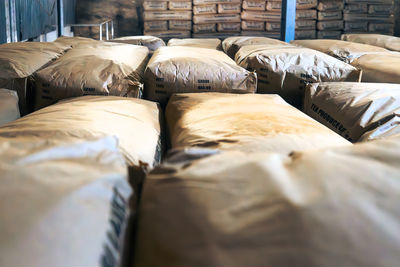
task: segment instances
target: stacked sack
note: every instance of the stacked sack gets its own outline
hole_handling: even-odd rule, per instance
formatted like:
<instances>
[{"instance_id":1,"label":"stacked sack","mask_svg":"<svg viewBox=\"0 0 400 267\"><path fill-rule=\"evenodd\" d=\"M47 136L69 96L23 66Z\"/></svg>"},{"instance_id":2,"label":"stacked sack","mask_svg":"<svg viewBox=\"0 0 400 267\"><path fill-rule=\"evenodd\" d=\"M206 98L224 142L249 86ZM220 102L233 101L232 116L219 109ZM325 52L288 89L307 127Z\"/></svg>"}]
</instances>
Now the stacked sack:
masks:
<instances>
[{"instance_id":1,"label":"stacked sack","mask_svg":"<svg viewBox=\"0 0 400 267\"><path fill-rule=\"evenodd\" d=\"M144 35L149 35L164 38L191 38L192 22L192 1L149 1L145 0L143 3L144 15Z\"/></svg>"},{"instance_id":2,"label":"stacked sack","mask_svg":"<svg viewBox=\"0 0 400 267\"><path fill-rule=\"evenodd\" d=\"M343 16L343 11L344 5L343 1L339 0L323 0L318 3L317 10L318 10L317 35L318 39L340 39L342 31L344 27Z\"/></svg>"},{"instance_id":3,"label":"stacked sack","mask_svg":"<svg viewBox=\"0 0 400 267\"><path fill-rule=\"evenodd\" d=\"M226 37L241 33L241 20L240 16L241 8L241 0L193 0L193 37Z\"/></svg>"},{"instance_id":4,"label":"stacked sack","mask_svg":"<svg viewBox=\"0 0 400 267\"><path fill-rule=\"evenodd\" d=\"M386 34L393 35L394 29L394 19L393 14L394 6L392 0L345 0L344 15L343 14L344 22L344 33L360 33L364 32Z\"/></svg>"}]
</instances>

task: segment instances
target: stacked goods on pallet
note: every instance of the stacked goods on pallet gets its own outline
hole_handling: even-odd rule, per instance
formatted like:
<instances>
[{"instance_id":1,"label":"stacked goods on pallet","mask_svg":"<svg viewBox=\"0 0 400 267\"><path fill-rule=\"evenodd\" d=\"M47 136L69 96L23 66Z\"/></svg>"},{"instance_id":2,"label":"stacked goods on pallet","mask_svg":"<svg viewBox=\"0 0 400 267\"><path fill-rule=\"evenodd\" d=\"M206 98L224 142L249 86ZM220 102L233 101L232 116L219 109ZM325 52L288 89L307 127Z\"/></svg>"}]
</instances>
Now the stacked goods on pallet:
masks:
<instances>
[{"instance_id":1,"label":"stacked goods on pallet","mask_svg":"<svg viewBox=\"0 0 400 267\"><path fill-rule=\"evenodd\" d=\"M385 52L390 52L383 48L375 46L344 41L338 40L297 40L291 42L291 44L316 50L322 52L346 62L346 63L350 63L361 56L368 54L378 53Z\"/></svg>"},{"instance_id":2,"label":"stacked goods on pallet","mask_svg":"<svg viewBox=\"0 0 400 267\"><path fill-rule=\"evenodd\" d=\"M159 102L165 104L172 93L216 92L253 93L256 91L257 81L256 73L250 72L239 66L231 59L224 52L212 49L183 46L168 46L159 48L154 54L147 65L144 76L145 80L145 89L144 94L147 99Z\"/></svg>"},{"instance_id":3,"label":"stacked goods on pallet","mask_svg":"<svg viewBox=\"0 0 400 267\"><path fill-rule=\"evenodd\" d=\"M241 18L240 20L241 4L242 0L193 0L193 37L203 38L222 37L226 37L239 34L241 30Z\"/></svg>"},{"instance_id":4,"label":"stacked goods on pallet","mask_svg":"<svg viewBox=\"0 0 400 267\"><path fill-rule=\"evenodd\" d=\"M342 267L360 266L367 267L396 267L400 259L400 236L397 231L400 227L400 209L398 205L400 163L400 141L398 137L363 144L310 151L296 152L289 156L273 153L222 152L195 150L175 154L160 167L148 175L142 193L137 235L135 257L135 267L160 266L271 266L288 267L299 266L318 267L337 267L340 261Z\"/></svg>"},{"instance_id":5,"label":"stacked goods on pallet","mask_svg":"<svg viewBox=\"0 0 400 267\"><path fill-rule=\"evenodd\" d=\"M28 139L35 143L62 142L74 142L91 140L108 136L117 136L119 148L125 157L128 164L136 166L146 166L151 167L160 160L161 149L160 110L156 103L139 99L109 96L85 96L63 101L30 114L30 115L0 127L0 138L21 139Z\"/></svg>"},{"instance_id":6,"label":"stacked goods on pallet","mask_svg":"<svg viewBox=\"0 0 400 267\"><path fill-rule=\"evenodd\" d=\"M136 1L128 0L78 0L76 4L76 23L81 24L87 24L100 23L112 19L114 23L114 32L116 36L131 36L140 34L139 20L137 11L139 7ZM93 37L91 38L99 39L99 27L74 27L73 31L76 36ZM105 25L103 25L103 40L105 36Z\"/></svg>"},{"instance_id":7,"label":"stacked goods on pallet","mask_svg":"<svg viewBox=\"0 0 400 267\"><path fill-rule=\"evenodd\" d=\"M143 75L144 69L148 60L148 49L145 47L125 44L101 42L94 44L90 44L78 45L66 53L65 55L48 66L37 72L33 76L35 84L35 110L54 103L59 100L71 97L86 95L109 95L135 97L140 97L143 89Z\"/></svg>"},{"instance_id":8,"label":"stacked goods on pallet","mask_svg":"<svg viewBox=\"0 0 400 267\"><path fill-rule=\"evenodd\" d=\"M386 137L393 135L400 134L400 84L372 83L336 83L316 83L308 86L306 90L304 102L304 109L305 113L320 122L347 139L352 142L356 142L366 138L370 140Z\"/></svg>"},{"instance_id":9,"label":"stacked goods on pallet","mask_svg":"<svg viewBox=\"0 0 400 267\"><path fill-rule=\"evenodd\" d=\"M216 38L206 38L202 39L198 38L191 38L189 39L170 39L168 42L168 46L185 46L203 48L207 48L212 49L221 50L221 40L220 40Z\"/></svg>"},{"instance_id":10,"label":"stacked goods on pallet","mask_svg":"<svg viewBox=\"0 0 400 267\"><path fill-rule=\"evenodd\" d=\"M381 53L367 54L360 57L352 62L351 64L361 70L362 70L362 82L392 83L400 83L400 53L396 52L388 52L386 53Z\"/></svg>"},{"instance_id":11,"label":"stacked goods on pallet","mask_svg":"<svg viewBox=\"0 0 400 267\"><path fill-rule=\"evenodd\" d=\"M344 17L344 33L363 33L361 32L369 33L377 33L393 35L394 29L394 18L393 14L394 8L393 0L345 0Z\"/></svg>"},{"instance_id":12,"label":"stacked goods on pallet","mask_svg":"<svg viewBox=\"0 0 400 267\"><path fill-rule=\"evenodd\" d=\"M258 45L242 47L237 53L235 59L238 65L250 71L256 71L258 79L257 93L271 93L281 95L286 101L295 106L301 108L305 87L309 83L328 81L359 81L361 73L354 67L335 58L315 50L289 45L285 46L279 45Z\"/></svg>"},{"instance_id":13,"label":"stacked goods on pallet","mask_svg":"<svg viewBox=\"0 0 400 267\"><path fill-rule=\"evenodd\" d=\"M110 42L123 43L135 45L145 46L149 49L149 53L151 54L161 46L165 46L165 42L161 39L157 37L151 36L129 36L125 37L122 37L109 40Z\"/></svg>"},{"instance_id":14,"label":"stacked goods on pallet","mask_svg":"<svg viewBox=\"0 0 400 267\"><path fill-rule=\"evenodd\" d=\"M144 21L144 35L150 35L165 39L174 38L187 38L191 37L192 23L192 1L183 0L171 1L152 1L144 0L143 5L144 13L143 17Z\"/></svg>"},{"instance_id":15,"label":"stacked goods on pallet","mask_svg":"<svg viewBox=\"0 0 400 267\"><path fill-rule=\"evenodd\" d=\"M19 118L20 117L20 113L18 103L18 96L16 91L14 91L6 89L0 89L0 126L7 123L15 120Z\"/></svg>"},{"instance_id":16,"label":"stacked goods on pallet","mask_svg":"<svg viewBox=\"0 0 400 267\"><path fill-rule=\"evenodd\" d=\"M166 109L166 120L172 149L180 149L194 147L205 147L211 149L266 152L290 153L294 150L303 150L333 146L349 145L351 143L288 104L277 95L243 94L201 93L195 94L178 94L171 97Z\"/></svg>"},{"instance_id":17,"label":"stacked goods on pallet","mask_svg":"<svg viewBox=\"0 0 400 267\"><path fill-rule=\"evenodd\" d=\"M371 45L385 48L389 50L396 51L400 52L400 38L398 37L391 36L378 34L345 34L343 35L342 36L342 40L347 41Z\"/></svg>"},{"instance_id":18,"label":"stacked goods on pallet","mask_svg":"<svg viewBox=\"0 0 400 267\"><path fill-rule=\"evenodd\" d=\"M318 10L317 35L318 39L340 39L343 29L344 29L343 14L344 5L343 0L322 0L318 3L317 10Z\"/></svg>"},{"instance_id":19,"label":"stacked goods on pallet","mask_svg":"<svg viewBox=\"0 0 400 267\"><path fill-rule=\"evenodd\" d=\"M222 47L225 53L233 59L234 59L236 54L242 47L250 45L289 45L288 43L270 38L264 37L229 37L231 38L226 38L222 43Z\"/></svg>"},{"instance_id":20,"label":"stacked goods on pallet","mask_svg":"<svg viewBox=\"0 0 400 267\"><path fill-rule=\"evenodd\" d=\"M1 185L0 198L7 200L0 203L0 212L8 215L0 221L0 254L2 265L19 267L26 266L58 266L62 267L73 266L97 266L101 263L106 267L109 261L119 265L123 259L122 252L128 245L126 231L129 219L135 208L130 199L133 195L133 191L128 181L127 169L122 156L118 151L116 138L106 137L101 139L59 143L43 139L39 141L22 136L14 140L10 138L0 138L0 179Z\"/></svg>"},{"instance_id":21,"label":"stacked goods on pallet","mask_svg":"<svg viewBox=\"0 0 400 267\"><path fill-rule=\"evenodd\" d=\"M243 0L242 7L243 10L241 15L242 19L241 25L242 35L254 36L261 35L265 36L265 23L266 25L265 19L261 21L262 14L267 17L266 10L266 0ZM279 23L280 18L275 18L276 23Z\"/></svg>"},{"instance_id":22,"label":"stacked goods on pallet","mask_svg":"<svg viewBox=\"0 0 400 267\"><path fill-rule=\"evenodd\" d=\"M32 97L31 88L28 77L64 54L64 52L71 48L71 46L58 43L32 42L19 42L19 43L0 44L0 88L4 88L16 91L18 93L19 101L19 106L21 115L25 115L32 111L32 107L33 103L29 101Z\"/></svg>"}]
</instances>

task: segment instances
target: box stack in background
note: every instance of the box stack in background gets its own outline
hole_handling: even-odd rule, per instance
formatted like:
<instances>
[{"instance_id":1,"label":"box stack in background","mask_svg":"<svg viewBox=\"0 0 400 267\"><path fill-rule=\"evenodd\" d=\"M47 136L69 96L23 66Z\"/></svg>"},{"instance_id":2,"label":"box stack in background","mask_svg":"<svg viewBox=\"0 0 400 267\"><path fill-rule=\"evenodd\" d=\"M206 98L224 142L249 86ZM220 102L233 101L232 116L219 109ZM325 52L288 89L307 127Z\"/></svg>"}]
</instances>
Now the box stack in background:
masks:
<instances>
[{"instance_id":1,"label":"box stack in background","mask_svg":"<svg viewBox=\"0 0 400 267\"><path fill-rule=\"evenodd\" d=\"M193 38L210 37L225 37L239 35L241 30L241 20L240 16L242 0L193 0Z\"/></svg>"},{"instance_id":2,"label":"box stack in background","mask_svg":"<svg viewBox=\"0 0 400 267\"><path fill-rule=\"evenodd\" d=\"M345 0L345 5L343 13L344 21L344 32L347 33L364 33L362 32L385 34L393 35L394 29L394 18L393 14L394 10L394 5L392 0L375 0L370 1L362 0Z\"/></svg>"},{"instance_id":3,"label":"box stack in background","mask_svg":"<svg viewBox=\"0 0 400 267\"><path fill-rule=\"evenodd\" d=\"M173 38L191 38L192 22L192 1L154 1L149 1L145 0L143 3L144 14L143 12L143 25L144 35L150 35L166 39Z\"/></svg>"},{"instance_id":4,"label":"box stack in background","mask_svg":"<svg viewBox=\"0 0 400 267\"><path fill-rule=\"evenodd\" d=\"M316 39L316 25L317 13L316 8L318 4L318 0L297 0L296 7L296 24L295 39Z\"/></svg>"},{"instance_id":5,"label":"box stack in background","mask_svg":"<svg viewBox=\"0 0 400 267\"><path fill-rule=\"evenodd\" d=\"M318 12L317 19L318 19L317 24L317 39L340 39L344 26L343 18L343 14L344 2L341 0L324 0L319 2L317 8Z\"/></svg>"}]
</instances>

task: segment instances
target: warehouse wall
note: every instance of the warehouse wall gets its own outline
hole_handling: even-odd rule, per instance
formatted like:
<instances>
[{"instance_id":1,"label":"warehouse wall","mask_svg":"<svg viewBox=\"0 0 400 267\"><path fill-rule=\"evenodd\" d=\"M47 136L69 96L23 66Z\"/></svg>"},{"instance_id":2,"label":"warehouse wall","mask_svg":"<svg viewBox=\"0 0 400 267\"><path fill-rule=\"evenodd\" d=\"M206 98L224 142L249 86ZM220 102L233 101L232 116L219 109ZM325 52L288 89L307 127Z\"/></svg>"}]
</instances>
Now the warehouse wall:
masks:
<instances>
[{"instance_id":1,"label":"warehouse wall","mask_svg":"<svg viewBox=\"0 0 400 267\"><path fill-rule=\"evenodd\" d=\"M6 41L6 27L5 12L5 8L4 4L0 4L0 37L0 43L5 43Z\"/></svg>"}]
</instances>

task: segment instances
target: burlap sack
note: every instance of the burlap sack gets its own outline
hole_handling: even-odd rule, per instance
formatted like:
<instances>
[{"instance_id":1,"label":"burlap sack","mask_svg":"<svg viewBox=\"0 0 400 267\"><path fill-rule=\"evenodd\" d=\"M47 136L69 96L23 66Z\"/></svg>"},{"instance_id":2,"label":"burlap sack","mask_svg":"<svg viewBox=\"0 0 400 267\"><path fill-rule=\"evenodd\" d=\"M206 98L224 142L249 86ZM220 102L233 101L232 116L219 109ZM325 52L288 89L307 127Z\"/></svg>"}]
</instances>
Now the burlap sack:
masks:
<instances>
[{"instance_id":1,"label":"burlap sack","mask_svg":"<svg viewBox=\"0 0 400 267\"><path fill-rule=\"evenodd\" d=\"M147 11L164 11L168 9L168 2L154 1L143 1L143 9Z\"/></svg>"},{"instance_id":2,"label":"burlap sack","mask_svg":"<svg viewBox=\"0 0 400 267\"><path fill-rule=\"evenodd\" d=\"M170 39L168 43L168 46L185 46L203 48L207 48L212 49L221 50L221 40L215 38L201 39L192 38L188 39Z\"/></svg>"},{"instance_id":3,"label":"burlap sack","mask_svg":"<svg viewBox=\"0 0 400 267\"><path fill-rule=\"evenodd\" d=\"M374 54L383 52L387 51L386 49L374 46L344 41L338 40L297 40L291 42L292 44L320 51L329 55L337 58L348 63L350 63L361 56L368 54Z\"/></svg>"},{"instance_id":4,"label":"burlap sack","mask_svg":"<svg viewBox=\"0 0 400 267\"><path fill-rule=\"evenodd\" d=\"M232 58L235 58L236 53L243 47L245 46L252 45L288 45L287 43L282 41L265 37L247 37L243 36L241 37L234 37L226 38L222 43L222 47L226 54Z\"/></svg>"},{"instance_id":5,"label":"burlap sack","mask_svg":"<svg viewBox=\"0 0 400 267\"><path fill-rule=\"evenodd\" d=\"M218 9L217 7L218 13L225 14L231 14L240 13L241 11L241 3L234 3L230 4L218 4Z\"/></svg>"},{"instance_id":6,"label":"burlap sack","mask_svg":"<svg viewBox=\"0 0 400 267\"><path fill-rule=\"evenodd\" d=\"M208 15L194 15L193 18L193 23L196 24L201 24L227 22L241 22L240 15L241 14L212 14Z\"/></svg>"},{"instance_id":7,"label":"burlap sack","mask_svg":"<svg viewBox=\"0 0 400 267\"><path fill-rule=\"evenodd\" d=\"M53 42L20 42L16 43L0 44L0 88L4 88L16 91L18 94L20 111L22 115L25 115L32 111L32 95L31 88L28 84L28 77L47 65L64 54L72 46Z\"/></svg>"},{"instance_id":8,"label":"burlap sack","mask_svg":"<svg viewBox=\"0 0 400 267\"><path fill-rule=\"evenodd\" d=\"M192 18L192 12L190 11L173 11L169 10L169 11L143 11L144 21L156 21L161 20L159 21L170 20L191 20Z\"/></svg>"},{"instance_id":9,"label":"burlap sack","mask_svg":"<svg viewBox=\"0 0 400 267\"><path fill-rule=\"evenodd\" d=\"M216 14L217 12L217 6L216 4L212 4L210 5L205 5L197 6L193 6L193 13L194 15L203 14Z\"/></svg>"},{"instance_id":10,"label":"burlap sack","mask_svg":"<svg viewBox=\"0 0 400 267\"><path fill-rule=\"evenodd\" d=\"M266 1L254 0L243 0L242 6L244 10L262 11L264 11L266 8Z\"/></svg>"},{"instance_id":11,"label":"burlap sack","mask_svg":"<svg viewBox=\"0 0 400 267\"><path fill-rule=\"evenodd\" d=\"M356 67L362 70L362 82L392 83L400 83L400 54L396 52L388 52L386 53L379 53L367 54L360 57L352 62L351 64Z\"/></svg>"},{"instance_id":12,"label":"burlap sack","mask_svg":"<svg viewBox=\"0 0 400 267\"><path fill-rule=\"evenodd\" d=\"M344 137L350 141L357 142L364 133L368 131L380 129L384 132L388 129L388 122L394 118L400 118L400 85L396 84L372 83L317 83L309 85L306 89L304 101L304 112L310 116ZM400 126L398 123L394 128L398 128L396 132L400 133ZM380 138L379 134L375 134L373 138Z\"/></svg>"},{"instance_id":13,"label":"burlap sack","mask_svg":"<svg viewBox=\"0 0 400 267\"><path fill-rule=\"evenodd\" d=\"M317 29L320 31L339 31L343 30L344 26L344 24L343 20L330 20L326 21L318 21L317 24ZM340 35L339 38L337 39L340 39Z\"/></svg>"},{"instance_id":14,"label":"burlap sack","mask_svg":"<svg viewBox=\"0 0 400 267\"><path fill-rule=\"evenodd\" d=\"M241 12L241 19L244 20L263 21L280 21L281 17L281 15L279 12L263 11L249 11L245 10Z\"/></svg>"},{"instance_id":15,"label":"burlap sack","mask_svg":"<svg viewBox=\"0 0 400 267\"><path fill-rule=\"evenodd\" d=\"M143 24L144 31L167 31L168 29L168 21L144 21Z\"/></svg>"},{"instance_id":16,"label":"burlap sack","mask_svg":"<svg viewBox=\"0 0 400 267\"><path fill-rule=\"evenodd\" d=\"M191 31L189 30L183 31L185 30L168 30L166 31L144 31L144 35L148 35L153 36L164 39L175 38L190 38L191 36Z\"/></svg>"},{"instance_id":17,"label":"burlap sack","mask_svg":"<svg viewBox=\"0 0 400 267\"><path fill-rule=\"evenodd\" d=\"M330 11L343 10L344 8L344 2L342 1L320 1L317 6L317 10L322 11Z\"/></svg>"},{"instance_id":18,"label":"burlap sack","mask_svg":"<svg viewBox=\"0 0 400 267\"><path fill-rule=\"evenodd\" d=\"M244 21L244 19L241 23L241 29L246 30L264 31L265 29L265 22L261 21Z\"/></svg>"},{"instance_id":19,"label":"burlap sack","mask_svg":"<svg viewBox=\"0 0 400 267\"><path fill-rule=\"evenodd\" d=\"M258 80L257 93L271 93L280 95L291 104L297 107L301 107L303 99L305 86L309 83L325 81L359 81L360 77L360 71L350 65L328 55L312 49L289 46L260 45L258 46L247 46L240 49L235 58L237 64L247 69L257 73Z\"/></svg>"},{"instance_id":20,"label":"burlap sack","mask_svg":"<svg viewBox=\"0 0 400 267\"><path fill-rule=\"evenodd\" d=\"M276 95L246 94L242 95L211 93L202 93L200 94L180 94L172 96L166 109L166 117L170 140L172 148L184 148L196 146L226 150L255 151L289 153L294 150L301 150L351 144L343 138L291 106Z\"/></svg>"},{"instance_id":21,"label":"burlap sack","mask_svg":"<svg viewBox=\"0 0 400 267\"><path fill-rule=\"evenodd\" d=\"M317 38L320 39L334 39L339 40L341 37L342 32L341 30L333 31L327 31L323 30L325 31L317 31Z\"/></svg>"},{"instance_id":22,"label":"burlap sack","mask_svg":"<svg viewBox=\"0 0 400 267\"><path fill-rule=\"evenodd\" d=\"M169 29L172 30L189 30L189 32L192 28L192 21L190 20L186 21L182 20L170 20L168 21Z\"/></svg>"},{"instance_id":23,"label":"burlap sack","mask_svg":"<svg viewBox=\"0 0 400 267\"><path fill-rule=\"evenodd\" d=\"M145 81L146 85L145 92L145 97L151 100L166 103L170 95L174 93L216 92L252 93L256 91L257 79L255 73L249 72L239 66L223 52L212 49L192 47L174 46L160 48L156 51L147 66L145 73Z\"/></svg>"},{"instance_id":24,"label":"burlap sack","mask_svg":"<svg viewBox=\"0 0 400 267\"><path fill-rule=\"evenodd\" d=\"M345 34L342 36L342 40L372 45L381 47L385 48L389 50L398 51L400 52L400 38L398 37L384 35L376 34Z\"/></svg>"},{"instance_id":25,"label":"burlap sack","mask_svg":"<svg viewBox=\"0 0 400 267\"><path fill-rule=\"evenodd\" d=\"M220 32L240 32L241 30L241 23L218 23L217 26L217 31Z\"/></svg>"},{"instance_id":26,"label":"burlap sack","mask_svg":"<svg viewBox=\"0 0 400 267\"><path fill-rule=\"evenodd\" d=\"M157 37L151 36L128 36L126 37L122 37L109 40L109 42L124 43L134 45L144 46L148 48L150 52L153 52L162 46L166 46L163 40ZM156 22L161 24L165 22L163 22ZM166 20L165 23L167 23Z\"/></svg>"},{"instance_id":27,"label":"burlap sack","mask_svg":"<svg viewBox=\"0 0 400 267\"><path fill-rule=\"evenodd\" d=\"M59 59L47 67L34 74L33 78L35 85L35 108L36 110L54 103L59 100L71 97L86 95L109 95L135 97L140 97L143 89L143 82L142 78L145 66L148 60L148 47L116 43L100 43L95 45L76 46Z\"/></svg>"},{"instance_id":28,"label":"burlap sack","mask_svg":"<svg viewBox=\"0 0 400 267\"><path fill-rule=\"evenodd\" d=\"M193 33L215 33L216 31L216 23L213 23L209 24L193 24ZM195 37L194 35L193 37Z\"/></svg>"},{"instance_id":29,"label":"burlap sack","mask_svg":"<svg viewBox=\"0 0 400 267\"><path fill-rule=\"evenodd\" d=\"M295 266L320 267L352 267L356 266L371 267L397 267L400 260L400 236L397 232L400 226L400 209L397 203L400 184L400 139L387 140L352 146L296 153L292 156L264 153L226 152L198 159L208 151L191 151L173 156L169 161L148 176L144 185L139 214L138 229L135 266L140 267L150 266L181 267L185 266L254 267L262 266L291 267Z\"/></svg>"},{"instance_id":30,"label":"burlap sack","mask_svg":"<svg viewBox=\"0 0 400 267\"><path fill-rule=\"evenodd\" d=\"M24 267L57 266L62 267L75 266L79 267L92 266L107 266L111 263L115 266L122 266L122 253L126 245L125 235L129 217L133 210L130 200L133 193L128 181L126 165L118 151L116 138L109 137L94 141L79 141L75 143L59 144L43 140L39 142L22 137L15 140L8 138L1 138L0 153L0 180L1 184L0 197L4 200L0 204L0 212L7 215L0 222L0 250L1 264L5 266Z\"/></svg>"},{"instance_id":31,"label":"burlap sack","mask_svg":"<svg viewBox=\"0 0 400 267\"><path fill-rule=\"evenodd\" d=\"M169 3L168 1L168 6L169 10L192 10L192 2L190 1L170 1Z\"/></svg>"},{"instance_id":32,"label":"burlap sack","mask_svg":"<svg viewBox=\"0 0 400 267\"><path fill-rule=\"evenodd\" d=\"M129 164L137 166L144 165L151 167L160 160L161 152L160 112L156 103L139 99L108 96L86 96L63 101L35 112L18 120L7 124L0 128L0 137L15 138L26 137L39 142L45 140L64 140L68 141L85 140L113 135L118 137L120 149Z\"/></svg>"},{"instance_id":33,"label":"burlap sack","mask_svg":"<svg viewBox=\"0 0 400 267\"><path fill-rule=\"evenodd\" d=\"M20 113L18 103L18 96L16 91L5 89L0 89L0 126L3 126L2 125L20 118Z\"/></svg>"}]
</instances>

